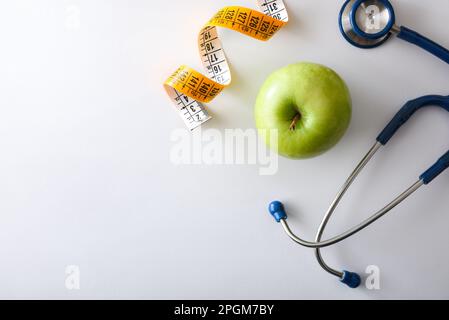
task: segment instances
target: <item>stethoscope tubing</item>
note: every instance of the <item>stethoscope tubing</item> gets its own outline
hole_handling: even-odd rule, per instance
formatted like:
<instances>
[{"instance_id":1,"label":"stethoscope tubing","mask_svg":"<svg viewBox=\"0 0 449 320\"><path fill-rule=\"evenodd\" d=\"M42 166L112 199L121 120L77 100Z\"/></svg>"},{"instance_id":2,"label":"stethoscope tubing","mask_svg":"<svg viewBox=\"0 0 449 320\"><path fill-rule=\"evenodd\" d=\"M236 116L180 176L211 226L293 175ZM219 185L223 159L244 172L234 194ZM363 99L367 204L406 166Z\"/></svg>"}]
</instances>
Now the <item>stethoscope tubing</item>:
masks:
<instances>
[{"instance_id":1,"label":"stethoscope tubing","mask_svg":"<svg viewBox=\"0 0 449 320\"><path fill-rule=\"evenodd\" d=\"M432 40L424 36L413 30L403 26L399 27L399 32L397 33L397 37L408 42L417 46L423 49L444 61L449 64L449 50L438 44Z\"/></svg>"}]
</instances>

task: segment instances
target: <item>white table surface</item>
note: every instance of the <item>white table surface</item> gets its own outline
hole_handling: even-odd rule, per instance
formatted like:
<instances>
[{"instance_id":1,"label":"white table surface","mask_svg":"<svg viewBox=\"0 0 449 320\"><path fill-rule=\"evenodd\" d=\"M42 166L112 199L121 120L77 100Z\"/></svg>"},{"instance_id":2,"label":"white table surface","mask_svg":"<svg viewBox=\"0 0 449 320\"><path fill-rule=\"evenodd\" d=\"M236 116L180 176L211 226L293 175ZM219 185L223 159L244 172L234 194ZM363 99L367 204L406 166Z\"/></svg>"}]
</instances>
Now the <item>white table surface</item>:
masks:
<instances>
[{"instance_id":1,"label":"white table surface","mask_svg":"<svg viewBox=\"0 0 449 320\"><path fill-rule=\"evenodd\" d=\"M299 61L314 61L334 68L346 81L353 96L353 121L344 139L334 149L317 159L302 161L280 159L277 175L260 177L257 165L210 165L175 166L170 160L171 133L184 126L162 89L161 82L182 63L201 70L195 39L200 28L220 7L234 4L256 8L255 1L233 0L150 1L138 0L16 0L0 4L1 49L0 54L0 196L0 298L26 298L273 299L306 299L449 298L449 214L449 174L444 174L382 220L350 240L322 252L331 264L363 273L368 265L376 265L381 269L381 290L348 289L319 268L311 251L291 243L267 213L266 206L273 199L283 200L290 210L290 220L296 231L311 240L332 196L390 118L408 100L426 94L448 94L449 66L417 48L396 38L375 50L361 50L349 45L338 32L337 17L342 1L318 0L286 1L292 21L266 44L227 30L219 30L235 76L233 85L209 105L214 118L205 128L254 128L253 105L257 92L265 77L280 66ZM326 233L328 238L367 217L408 186L449 148L449 114L433 107L413 118L375 159L346 198ZM447 26L449 1L395 0L397 20L449 47ZM79 267L80 290L66 289L66 268L71 264Z\"/></svg>"}]
</instances>

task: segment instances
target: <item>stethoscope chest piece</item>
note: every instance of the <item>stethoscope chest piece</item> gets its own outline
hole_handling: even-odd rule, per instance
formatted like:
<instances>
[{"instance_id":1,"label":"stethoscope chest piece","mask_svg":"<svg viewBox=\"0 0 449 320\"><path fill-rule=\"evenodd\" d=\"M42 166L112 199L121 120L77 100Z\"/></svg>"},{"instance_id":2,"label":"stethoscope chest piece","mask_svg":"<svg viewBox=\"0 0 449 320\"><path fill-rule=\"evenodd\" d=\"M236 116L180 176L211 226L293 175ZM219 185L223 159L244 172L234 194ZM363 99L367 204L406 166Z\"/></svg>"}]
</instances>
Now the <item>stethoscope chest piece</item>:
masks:
<instances>
[{"instance_id":1,"label":"stethoscope chest piece","mask_svg":"<svg viewBox=\"0 0 449 320\"><path fill-rule=\"evenodd\" d=\"M355 46L362 48L373 48L382 44L390 37L395 21L395 16L394 9L388 1L380 0L347 0L341 10L339 17L339 23L341 31L346 40Z\"/></svg>"}]
</instances>

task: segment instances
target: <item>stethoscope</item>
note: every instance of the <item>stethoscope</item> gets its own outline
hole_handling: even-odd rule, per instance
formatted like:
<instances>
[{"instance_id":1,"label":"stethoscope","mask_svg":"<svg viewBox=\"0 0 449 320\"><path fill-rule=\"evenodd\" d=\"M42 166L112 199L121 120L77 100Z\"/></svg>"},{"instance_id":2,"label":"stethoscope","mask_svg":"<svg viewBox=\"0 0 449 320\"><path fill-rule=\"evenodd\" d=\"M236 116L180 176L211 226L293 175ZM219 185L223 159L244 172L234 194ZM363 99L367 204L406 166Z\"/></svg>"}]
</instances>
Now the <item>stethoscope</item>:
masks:
<instances>
[{"instance_id":1,"label":"stethoscope","mask_svg":"<svg viewBox=\"0 0 449 320\"><path fill-rule=\"evenodd\" d=\"M328 209L319 227L314 242L304 240L295 235L290 228L287 219L287 215L282 202L276 201L269 204L269 211L276 221L281 224L284 230L293 241L305 247L314 248L317 261L324 270L337 277L343 283L352 288L357 288L361 282L361 277L356 273L344 270L340 271L329 266L323 259L320 249L336 244L356 234L382 217L406 199L421 187L428 184L449 167L449 151L444 155L432 166L420 176L418 180L402 193L380 210L364 221L343 233L327 240L322 240L323 233L332 215L343 197L356 178L381 147L385 146L402 125L419 109L428 106L438 106L449 112L449 96L429 95L407 102L394 117L376 139L376 142L357 166L345 182ZM344 4L339 16L340 29L345 38L352 44L361 48L372 48L378 46L387 40L392 34L396 34L400 38L417 45L449 63L449 51L432 41L405 27L395 27L395 17L393 8L388 0L348 0Z\"/></svg>"},{"instance_id":2,"label":"stethoscope","mask_svg":"<svg viewBox=\"0 0 449 320\"><path fill-rule=\"evenodd\" d=\"M449 50L443 47L431 40L408 28L403 26L399 27L395 24L395 15L394 10L391 4L388 0L349 0L344 3L339 16L339 21L340 31L348 42L355 46L366 49L376 47L382 44L394 34L399 38L409 42L418 46L433 54L449 64Z\"/></svg>"}]
</instances>

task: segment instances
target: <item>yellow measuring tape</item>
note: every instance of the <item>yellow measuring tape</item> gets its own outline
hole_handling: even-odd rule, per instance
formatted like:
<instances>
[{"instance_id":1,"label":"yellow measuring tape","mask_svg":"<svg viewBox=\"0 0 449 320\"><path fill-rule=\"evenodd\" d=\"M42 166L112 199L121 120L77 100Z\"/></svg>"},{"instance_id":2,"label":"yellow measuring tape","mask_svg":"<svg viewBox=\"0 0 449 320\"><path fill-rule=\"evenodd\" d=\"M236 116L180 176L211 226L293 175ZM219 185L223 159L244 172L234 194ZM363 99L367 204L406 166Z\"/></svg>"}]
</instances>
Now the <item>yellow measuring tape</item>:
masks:
<instances>
[{"instance_id":1,"label":"yellow measuring tape","mask_svg":"<svg viewBox=\"0 0 449 320\"><path fill-rule=\"evenodd\" d=\"M180 114L188 128L192 130L212 118L202 104L210 102L226 87L231 84L231 72L220 40L217 31L217 27L222 27L236 31L259 40L266 41L288 22L288 13L282 0L256 0L262 12L247 8L236 6L225 7L214 15L201 30L198 37L198 46L204 68L208 72L206 76L184 65L178 68L164 83L164 87Z\"/></svg>"}]
</instances>

